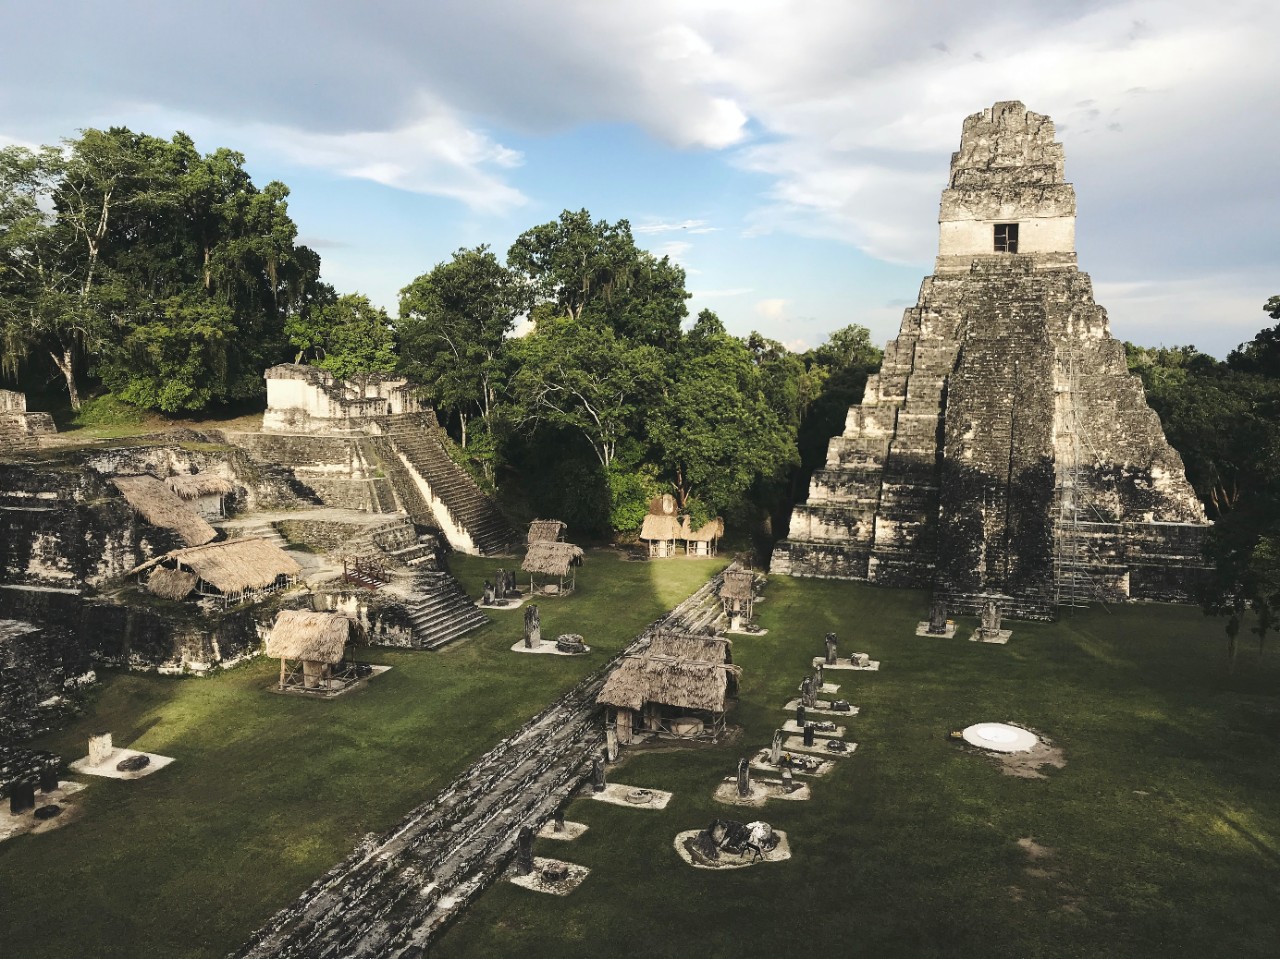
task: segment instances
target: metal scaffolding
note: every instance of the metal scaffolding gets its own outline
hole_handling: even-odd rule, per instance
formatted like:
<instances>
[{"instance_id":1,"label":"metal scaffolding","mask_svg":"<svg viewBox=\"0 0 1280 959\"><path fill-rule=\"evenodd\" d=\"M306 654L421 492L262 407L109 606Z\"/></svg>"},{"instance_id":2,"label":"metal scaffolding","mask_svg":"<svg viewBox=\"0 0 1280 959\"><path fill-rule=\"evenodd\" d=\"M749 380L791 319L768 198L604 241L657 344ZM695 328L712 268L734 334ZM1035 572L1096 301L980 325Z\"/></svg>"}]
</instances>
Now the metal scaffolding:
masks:
<instances>
[{"instance_id":1,"label":"metal scaffolding","mask_svg":"<svg viewBox=\"0 0 1280 959\"><path fill-rule=\"evenodd\" d=\"M1069 347L1055 350L1058 368L1055 389L1062 413L1060 434L1067 442L1058 444L1055 491L1057 514L1054 531L1055 546L1054 573L1055 605L1086 608L1091 602L1106 600L1094 571L1106 564L1082 524L1107 521L1094 499L1090 473L1100 460L1088 440L1088 430L1077 399L1082 395L1078 371L1078 351Z\"/></svg>"}]
</instances>

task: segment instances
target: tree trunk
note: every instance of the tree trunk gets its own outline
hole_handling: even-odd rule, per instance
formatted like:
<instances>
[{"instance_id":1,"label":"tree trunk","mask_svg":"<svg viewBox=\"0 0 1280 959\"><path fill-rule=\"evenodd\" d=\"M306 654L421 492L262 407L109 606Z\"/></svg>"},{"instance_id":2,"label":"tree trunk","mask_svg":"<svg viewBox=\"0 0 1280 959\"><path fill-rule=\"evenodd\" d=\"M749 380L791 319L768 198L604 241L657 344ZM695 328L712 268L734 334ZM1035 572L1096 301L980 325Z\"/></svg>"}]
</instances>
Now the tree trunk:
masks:
<instances>
[{"instance_id":1,"label":"tree trunk","mask_svg":"<svg viewBox=\"0 0 1280 959\"><path fill-rule=\"evenodd\" d=\"M461 447L465 450L467 446L468 434L468 419L466 414L460 410L458 414L459 415L461 436Z\"/></svg>"},{"instance_id":2,"label":"tree trunk","mask_svg":"<svg viewBox=\"0 0 1280 959\"><path fill-rule=\"evenodd\" d=\"M63 375L65 379L72 409L78 412L81 408L81 403L75 381L73 359L73 352L69 349L63 349L61 355L54 352L49 353L56 366Z\"/></svg>"}]
</instances>

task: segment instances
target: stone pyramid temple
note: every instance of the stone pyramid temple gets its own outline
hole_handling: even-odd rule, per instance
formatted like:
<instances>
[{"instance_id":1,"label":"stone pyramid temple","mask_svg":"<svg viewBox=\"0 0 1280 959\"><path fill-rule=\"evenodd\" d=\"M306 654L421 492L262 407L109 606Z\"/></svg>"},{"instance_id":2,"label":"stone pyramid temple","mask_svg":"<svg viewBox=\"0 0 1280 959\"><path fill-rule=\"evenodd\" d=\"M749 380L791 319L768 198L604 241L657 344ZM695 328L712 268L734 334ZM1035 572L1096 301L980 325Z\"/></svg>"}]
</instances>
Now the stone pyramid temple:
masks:
<instances>
[{"instance_id":1,"label":"stone pyramid temple","mask_svg":"<svg viewBox=\"0 0 1280 959\"><path fill-rule=\"evenodd\" d=\"M888 344L880 371L869 379L862 403L849 409L844 432L830 441L826 463L811 479L807 502L794 508L788 539L777 545L770 568L790 575L858 579L894 586L933 588L956 611L976 608L994 596L1009 615L1050 618L1056 606L1119 599L1185 600L1205 567L1200 554L1207 521L1177 452L1170 447L1136 377L1128 373L1123 345L1110 335L1106 311L1094 302L1090 277L1075 266L1075 189L1064 180L1064 155L1050 119L1009 100L967 117L941 201L936 272L923 281L916 306L906 309L898 336Z\"/></svg>"}]
</instances>

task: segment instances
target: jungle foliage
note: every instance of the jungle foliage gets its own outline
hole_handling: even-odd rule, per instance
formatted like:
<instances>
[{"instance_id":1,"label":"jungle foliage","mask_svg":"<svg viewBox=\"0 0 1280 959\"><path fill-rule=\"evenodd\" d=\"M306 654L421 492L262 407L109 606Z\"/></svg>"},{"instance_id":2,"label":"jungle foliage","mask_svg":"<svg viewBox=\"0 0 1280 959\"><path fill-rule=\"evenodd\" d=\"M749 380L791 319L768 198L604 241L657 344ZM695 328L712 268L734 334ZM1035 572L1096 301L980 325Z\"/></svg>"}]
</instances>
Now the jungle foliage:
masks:
<instances>
[{"instance_id":1,"label":"jungle foliage","mask_svg":"<svg viewBox=\"0 0 1280 959\"><path fill-rule=\"evenodd\" d=\"M1214 522L1208 548L1214 569L1201 598L1207 612L1224 616L1230 662L1235 662L1237 641L1247 609L1254 613L1252 629L1261 652L1280 612L1280 326L1263 330L1220 361L1189 346L1154 349L1126 344L1130 368L1142 378L1151 404L1161 418L1168 439L1183 457L1188 477ZM1263 308L1272 319L1280 319L1280 297L1273 297Z\"/></svg>"}]
</instances>

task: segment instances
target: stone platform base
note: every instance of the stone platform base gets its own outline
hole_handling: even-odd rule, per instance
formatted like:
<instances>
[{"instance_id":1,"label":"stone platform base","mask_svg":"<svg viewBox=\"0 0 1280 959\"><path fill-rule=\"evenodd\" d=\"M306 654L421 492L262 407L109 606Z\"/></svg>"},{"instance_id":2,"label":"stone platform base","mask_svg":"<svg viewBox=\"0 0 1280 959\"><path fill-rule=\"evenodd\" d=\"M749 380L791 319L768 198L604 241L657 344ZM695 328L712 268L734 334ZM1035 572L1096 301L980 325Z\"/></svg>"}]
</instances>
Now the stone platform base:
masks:
<instances>
[{"instance_id":1,"label":"stone platform base","mask_svg":"<svg viewBox=\"0 0 1280 959\"><path fill-rule=\"evenodd\" d=\"M971 642L979 642L1002 645L1007 644L1012 634L1012 630L999 630L995 636L983 636L981 629L974 631L969 638Z\"/></svg>"},{"instance_id":2,"label":"stone platform base","mask_svg":"<svg viewBox=\"0 0 1280 959\"><path fill-rule=\"evenodd\" d=\"M952 621L948 621L946 625L946 629L944 633L933 633L928 631L929 624L926 620L918 623L915 636L934 638L952 638L956 635L957 629L956 624Z\"/></svg>"},{"instance_id":3,"label":"stone platform base","mask_svg":"<svg viewBox=\"0 0 1280 959\"><path fill-rule=\"evenodd\" d=\"M860 711L860 707L851 704L850 710L846 711L831 710L831 701L825 700L816 700L815 705L806 709L808 714L820 714L847 717L856 716ZM784 708L793 713L802 702L798 697L789 701Z\"/></svg>"},{"instance_id":4,"label":"stone platform base","mask_svg":"<svg viewBox=\"0 0 1280 959\"><path fill-rule=\"evenodd\" d=\"M788 738L783 745L783 750L787 752L793 752L811 755L819 755L830 758L844 758L852 755L857 747L857 743L845 743L845 751L834 751L827 748L823 739L817 737L813 746L805 746L802 737L794 736Z\"/></svg>"},{"instance_id":5,"label":"stone platform base","mask_svg":"<svg viewBox=\"0 0 1280 959\"><path fill-rule=\"evenodd\" d=\"M863 666L859 666L844 658L838 658L836 664L828 664L824 665L824 670L844 670L867 671L878 671L880 668L880 661L874 660L869 661L867 665ZM815 660L820 659L816 657Z\"/></svg>"},{"instance_id":6,"label":"stone platform base","mask_svg":"<svg viewBox=\"0 0 1280 959\"><path fill-rule=\"evenodd\" d=\"M714 799L719 802L739 806L760 807L770 800L805 801L811 799L811 792L808 783L796 783L789 793L781 779L753 779L750 783L750 794L746 798L738 795L736 775L725 778L715 791Z\"/></svg>"},{"instance_id":7,"label":"stone platform base","mask_svg":"<svg viewBox=\"0 0 1280 959\"><path fill-rule=\"evenodd\" d=\"M71 781L59 781L58 788L50 793L37 792L35 808L16 815L9 814L7 804L0 812L0 842L24 834L40 834L54 830L75 821L83 815L83 806L69 801L69 797L86 788L84 784ZM40 820L35 817L35 810L47 805L58 805L61 810L60 814L50 819Z\"/></svg>"},{"instance_id":8,"label":"stone platform base","mask_svg":"<svg viewBox=\"0 0 1280 959\"><path fill-rule=\"evenodd\" d=\"M512 652L528 654L538 654L564 656L578 656L585 655L591 651L591 647L587 647L584 651L579 653L558 651L555 640L541 640L531 648L526 647L522 639L510 648Z\"/></svg>"},{"instance_id":9,"label":"stone platform base","mask_svg":"<svg viewBox=\"0 0 1280 959\"><path fill-rule=\"evenodd\" d=\"M121 748L115 748L107 761L97 766L90 765L88 756L70 764L69 769L78 773L122 780L134 780L148 776L172 763L173 758ZM151 761L141 770L120 771L115 766L122 760L139 755L147 755Z\"/></svg>"},{"instance_id":10,"label":"stone platform base","mask_svg":"<svg viewBox=\"0 0 1280 959\"><path fill-rule=\"evenodd\" d=\"M664 809L673 797L672 793L654 789L646 789L650 796L646 801L640 802L628 797L642 788L610 782L603 791L597 793L589 783L584 788L587 796L595 800L636 809L657 810Z\"/></svg>"},{"instance_id":11,"label":"stone platform base","mask_svg":"<svg viewBox=\"0 0 1280 959\"><path fill-rule=\"evenodd\" d=\"M589 868L576 864L535 856L533 860L534 871L524 876L511 874L508 880L513 884L533 891L562 896L567 895L579 886L590 872ZM563 880L556 882L545 881L542 876L542 870L550 866L562 866L568 868L568 876Z\"/></svg>"},{"instance_id":12,"label":"stone platform base","mask_svg":"<svg viewBox=\"0 0 1280 959\"><path fill-rule=\"evenodd\" d=\"M752 760L750 764L752 769L781 775L781 767L770 762L771 751L767 748L759 752ZM827 775L834 767L834 763L827 760L819 760L815 768L807 770L792 766L793 776L820 777Z\"/></svg>"},{"instance_id":13,"label":"stone platform base","mask_svg":"<svg viewBox=\"0 0 1280 959\"><path fill-rule=\"evenodd\" d=\"M549 822L544 824L537 834L537 838L561 841L573 841L588 831L589 825L566 820L563 825L563 830L559 832L555 831L553 823Z\"/></svg>"},{"instance_id":14,"label":"stone platform base","mask_svg":"<svg viewBox=\"0 0 1280 959\"><path fill-rule=\"evenodd\" d=\"M695 858L688 848L688 843L699 835L700 830L690 830L677 834L674 840L674 848L684 861L695 868L714 870L723 869L739 869L761 864L783 861L792 858L786 833L775 829L774 834L779 840L777 845L771 850L762 854L762 858L757 860L752 852L739 856L721 852L721 859L714 861L705 861Z\"/></svg>"},{"instance_id":15,"label":"stone platform base","mask_svg":"<svg viewBox=\"0 0 1280 959\"><path fill-rule=\"evenodd\" d=\"M815 730L815 736L834 738L841 738L845 735L846 729L844 726L837 725L833 731L825 731ZM784 732L791 733L798 735L803 735L804 729L796 723L794 718L786 722L782 728Z\"/></svg>"}]
</instances>

